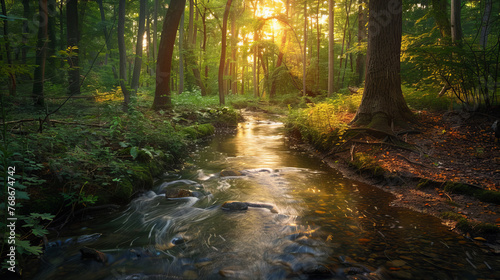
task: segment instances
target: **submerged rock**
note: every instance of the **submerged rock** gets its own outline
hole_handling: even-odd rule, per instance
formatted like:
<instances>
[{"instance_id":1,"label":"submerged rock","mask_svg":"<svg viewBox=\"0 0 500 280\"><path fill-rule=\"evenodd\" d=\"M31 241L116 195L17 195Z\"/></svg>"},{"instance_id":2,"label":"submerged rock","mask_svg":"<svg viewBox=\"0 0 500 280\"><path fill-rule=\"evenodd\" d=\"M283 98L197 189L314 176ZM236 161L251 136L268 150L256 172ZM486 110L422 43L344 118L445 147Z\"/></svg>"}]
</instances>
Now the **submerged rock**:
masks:
<instances>
[{"instance_id":1,"label":"submerged rock","mask_svg":"<svg viewBox=\"0 0 500 280\"><path fill-rule=\"evenodd\" d=\"M232 170L222 170L220 173L220 177L226 177L239 176L243 176L243 175L240 171Z\"/></svg>"},{"instance_id":2,"label":"submerged rock","mask_svg":"<svg viewBox=\"0 0 500 280\"><path fill-rule=\"evenodd\" d=\"M192 194L194 193L189 190L183 189L178 189L175 188L171 189L167 189L165 192L165 197L168 198L175 198L190 197L195 196Z\"/></svg>"},{"instance_id":3,"label":"submerged rock","mask_svg":"<svg viewBox=\"0 0 500 280\"><path fill-rule=\"evenodd\" d=\"M264 208L268 209L273 213L278 213L274 206L269 204L261 203L242 202L236 201L226 201L221 207L221 209L226 210L232 211L247 210L249 206L250 207L259 208Z\"/></svg>"},{"instance_id":4,"label":"submerged rock","mask_svg":"<svg viewBox=\"0 0 500 280\"><path fill-rule=\"evenodd\" d=\"M231 211L238 211L247 210L248 208L248 207L247 203L243 202L233 201L227 201L229 202L225 202L221 207L221 209Z\"/></svg>"},{"instance_id":5,"label":"submerged rock","mask_svg":"<svg viewBox=\"0 0 500 280\"><path fill-rule=\"evenodd\" d=\"M97 261L102 263L106 263L107 262L107 258L106 254L99 251L95 249L86 247L84 247L80 249L82 259L89 259Z\"/></svg>"}]
</instances>

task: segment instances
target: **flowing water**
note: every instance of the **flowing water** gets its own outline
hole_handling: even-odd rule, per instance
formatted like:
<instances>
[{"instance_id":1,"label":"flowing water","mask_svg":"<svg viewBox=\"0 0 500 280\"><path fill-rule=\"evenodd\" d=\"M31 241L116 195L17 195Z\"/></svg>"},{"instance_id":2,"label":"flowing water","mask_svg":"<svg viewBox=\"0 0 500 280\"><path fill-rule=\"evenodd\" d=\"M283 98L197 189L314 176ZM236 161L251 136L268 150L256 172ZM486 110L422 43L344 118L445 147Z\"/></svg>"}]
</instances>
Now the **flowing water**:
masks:
<instances>
[{"instance_id":1,"label":"flowing water","mask_svg":"<svg viewBox=\"0 0 500 280\"><path fill-rule=\"evenodd\" d=\"M127 207L118 213L84 222L63 237L52 238L36 274L35 279L314 279L499 279L500 263L498 257L489 254L487 249L451 232L436 218L404 209L389 206L393 196L376 188L350 180L306 154L288 149L283 134L282 123L260 120L255 116L249 116L246 122L241 123L234 135L215 136L208 144L200 145L192 156L192 165L177 174L166 174L154 189L133 200ZM237 211L224 210L220 207L226 200L253 203L247 210ZM82 258L80 249L84 247L95 249L105 254L105 262ZM174 188L190 190L196 196L166 199L164 192Z\"/></svg>"}]
</instances>

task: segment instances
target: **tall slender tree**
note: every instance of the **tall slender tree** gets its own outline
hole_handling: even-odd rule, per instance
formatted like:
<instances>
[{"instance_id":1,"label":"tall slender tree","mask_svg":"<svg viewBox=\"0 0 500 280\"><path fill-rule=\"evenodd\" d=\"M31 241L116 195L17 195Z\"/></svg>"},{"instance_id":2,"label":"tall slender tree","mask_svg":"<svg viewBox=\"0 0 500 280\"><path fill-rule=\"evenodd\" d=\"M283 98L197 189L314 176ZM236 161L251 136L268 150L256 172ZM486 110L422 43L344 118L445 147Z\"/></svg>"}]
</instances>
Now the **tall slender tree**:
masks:
<instances>
[{"instance_id":1,"label":"tall slender tree","mask_svg":"<svg viewBox=\"0 0 500 280\"><path fill-rule=\"evenodd\" d=\"M36 63L37 67L35 68L34 77L32 96L35 106L44 106L44 93L45 71L46 56L47 52L48 28L48 11L47 0L38 0L39 12L39 26L37 44Z\"/></svg>"},{"instance_id":2,"label":"tall slender tree","mask_svg":"<svg viewBox=\"0 0 500 280\"><path fill-rule=\"evenodd\" d=\"M365 81L365 86L361 103L353 120L353 124L366 126L392 134L391 124L401 125L405 125L407 121L413 120L413 116L404 99L401 88L400 65L401 42L402 36L402 0L369 0L369 15L367 61L367 69Z\"/></svg>"},{"instance_id":3,"label":"tall slender tree","mask_svg":"<svg viewBox=\"0 0 500 280\"><path fill-rule=\"evenodd\" d=\"M145 22L147 6L147 0L140 0L140 6L138 26L138 32L136 44L136 51L134 64L133 75L131 83L132 93L136 94L139 86L139 82L142 65L143 44L143 40L145 29Z\"/></svg>"},{"instance_id":4,"label":"tall slender tree","mask_svg":"<svg viewBox=\"0 0 500 280\"><path fill-rule=\"evenodd\" d=\"M66 5L67 9L66 11L67 31L67 41L68 53L70 53L68 60L70 66L68 70L69 94L73 95L80 94L80 81L79 54L79 21L78 4L78 0L68 0Z\"/></svg>"},{"instance_id":5,"label":"tall slender tree","mask_svg":"<svg viewBox=\"0 0 500 280\"><path fill-rule=\"evenodd\" d=\"M169 7L167 11L163 25L163 28L161 36L156 69L156 83L155 96L152 107L156 110L167 109L172 108L170 83L171 73L172 57L177 30L179 25L180 19L184 11L186 0L171 0Z\"/></svg>"},{"instance_id":6,"label":"tall slender tree","mask_svg":"<svg viewBox=\"0 0 500 280\"><path fill-rule=\"evenodd\" d=\"M126 67L127 63L126 50L124 34L125 32L125 20L126 4L126 0L120 0L119 3L118 16L117 37L118 41L119 57L119 72L120 86L124 96L124 109L127 110L130 102L130 93L127 87L127 71Z\"/></svg>"},{"instance_id":7,"label":"tall slender tree","mask_svg":"<svg viewBox=\"0 0 500 280\"><path fill-rule=\"evenodd\" d=\"M183 12L180 20L179 33L179 42L178 46L179 50L179 77L178 94L182 94L184 90L184 38L184 10Z\"/></svg>"},{"instance_id":8,"label":"tall slender tree","mask_svg":"<svg viewBox=\"0 0 500 280\"><path fill-rule=\"evenodd\" d=\"M223 16L223 25L221 30L222 34L221 47L221 53L219 66L218 77L219 100L219 104L223 105L225 104L224 85L224 74L226 59L226 51L227 45L226 47L227 35L227 21L229 14L232 2L232 0L228 0L226 4Z\"/></svg>"},{"instance_id":9,"label":"tall slender tree","mask_svg":"<svg viewBox=\"0 0 500 280\"><path fill-rule=\"evenodd\" d=\"M451 3L451 32L452 42L456 44L460 44L462 37L461 14L461 0L452 0Z\"/></svg>"},{"instance_id":10,"label":"tall slender tree","mask_svg":"<svg viewBox=\"0 0 500 280\"><path fill-rule=\"evenodd\" d=\"M6 52L7 63L9 70L9 81L8 86L10 95L15 95L16 93L16 78L13 67L11 53L9 38L8 20L4 19L3 22L4 29L3 32L4 41L4 45ZM6 7L5 0L1 0L2 15L6 18L7 16L7 12Z\"/></svg>"},{"instance_id":11,"label":"tall slender tree","mask_svg":"<svg viewBox=\"0 0 500 280\"><path fill-rule=\"evenodd\" d=\"M307 2L308 1L304 0L304 38L303 53L302 62L303 66L302 71L302 95L306 96L307 88L306 82L307 74L307 25Z\"/></svg>"},{"instance_id":12,"label":"tall slender tree","mask_svg":"<svg viewBox=\"0 0 500 280\"><path fill-rule=\"evenodd\" d=\"M328 96L332 96L334 91L334 14L335 0L328 0L328 13L329 11L328 20L328 42L329 40L328 49Z\"/></svg>"}]
</instances>

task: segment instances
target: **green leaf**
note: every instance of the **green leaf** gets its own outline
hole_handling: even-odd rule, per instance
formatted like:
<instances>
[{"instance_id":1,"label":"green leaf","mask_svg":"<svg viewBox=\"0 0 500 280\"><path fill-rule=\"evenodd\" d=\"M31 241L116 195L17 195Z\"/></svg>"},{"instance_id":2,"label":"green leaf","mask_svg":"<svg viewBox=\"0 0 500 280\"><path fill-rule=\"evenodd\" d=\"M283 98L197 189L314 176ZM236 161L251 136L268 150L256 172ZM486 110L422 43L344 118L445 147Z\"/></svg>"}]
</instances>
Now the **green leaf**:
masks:
<instances>
[{"instance_id":1,"label":"green leaf","mask_svg":"<svg viewBox=\"0 0 500 280\"><path fill-rule=\"evenodd\" d=\"M130 153L130 154L134 160L136 159L138 155L138 151L137 146L136 148L135 146L131 148Z\"/></svg>"},{"instance_id":2,"label":"green leaf","mask_svg":"<svg viewBox=\"0 0 500 280\"><path fill-rule=\"evenodd\" d=\"M42 247L40 246L31 246L30 242L26 240L20 240L16 239L16 243L18 252L21 254L22 254L25 252L27 252L34 255L38 255L42 253Z\"/></svg>"},{"instance_id":3,"label":"green leaf","mask_svg":"<svg viewBox=\"0 0 500 280\"><path fill-rule=\"evenodd\" d=\"M28 200L30 199L28 193L24 191L16 191L16 196L15 194L16 199L24 199Z\"/></svg>"}]
</instances>

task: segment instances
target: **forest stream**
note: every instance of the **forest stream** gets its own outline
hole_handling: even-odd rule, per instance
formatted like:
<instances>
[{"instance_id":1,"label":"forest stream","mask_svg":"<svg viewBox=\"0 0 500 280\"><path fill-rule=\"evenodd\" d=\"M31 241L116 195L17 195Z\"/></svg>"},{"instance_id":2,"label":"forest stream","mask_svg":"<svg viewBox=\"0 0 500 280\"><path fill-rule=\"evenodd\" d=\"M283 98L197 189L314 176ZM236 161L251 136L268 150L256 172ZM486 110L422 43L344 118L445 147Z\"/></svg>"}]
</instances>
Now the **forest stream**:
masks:
<instances>
[{"instance_id":1,"label":"forest stream","mask_svg":"<svg viewBox=\"0 0 500 280\"><path fill-rule=\"evenodd\" d=\"M256 115L249 115L232 135L218 135L197 147L192 156L192 165L178 173L166 173L153 190L144 193L119 212L79 223L57 236L51 236L45 252L36 271L25 272L37 279L321 279L492 279L499 276L500 266L497 258L471 240L452 232L437 218L405 209L390 206L392 195L374 187L347 179L317 159L305 153L288 149L282 123L270 121ZM189 191L189 197L165 198L172 189ZM243 202L223 205L227 201Z\"/></svg>"}]
</instances>

